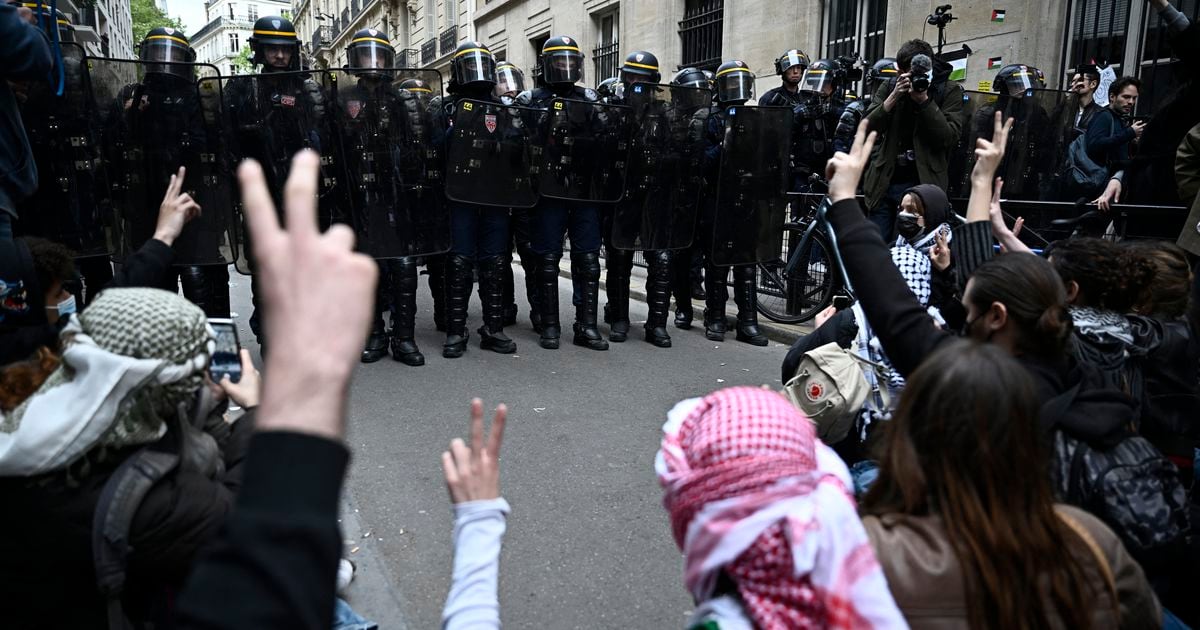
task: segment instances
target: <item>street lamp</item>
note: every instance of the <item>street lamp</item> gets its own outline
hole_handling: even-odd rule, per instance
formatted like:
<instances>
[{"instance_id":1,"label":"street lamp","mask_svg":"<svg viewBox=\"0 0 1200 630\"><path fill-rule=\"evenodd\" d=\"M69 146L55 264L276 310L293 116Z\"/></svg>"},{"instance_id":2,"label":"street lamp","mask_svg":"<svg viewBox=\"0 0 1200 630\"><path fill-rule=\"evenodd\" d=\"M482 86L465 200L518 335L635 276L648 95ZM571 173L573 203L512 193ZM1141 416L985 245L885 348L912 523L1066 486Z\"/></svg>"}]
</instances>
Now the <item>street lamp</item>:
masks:
<instances>
[{"instance_id":1,"label":"street lamp","mask_svg":"<svg viewBox=\"0 0 1200 630\"><path fill-rule=\"evenodd\" d=\"M315 18L315 19L319 21L323 21L326 19L336 19L336 17L332 14L317 12Z\"/></svg>"}]
</instances>

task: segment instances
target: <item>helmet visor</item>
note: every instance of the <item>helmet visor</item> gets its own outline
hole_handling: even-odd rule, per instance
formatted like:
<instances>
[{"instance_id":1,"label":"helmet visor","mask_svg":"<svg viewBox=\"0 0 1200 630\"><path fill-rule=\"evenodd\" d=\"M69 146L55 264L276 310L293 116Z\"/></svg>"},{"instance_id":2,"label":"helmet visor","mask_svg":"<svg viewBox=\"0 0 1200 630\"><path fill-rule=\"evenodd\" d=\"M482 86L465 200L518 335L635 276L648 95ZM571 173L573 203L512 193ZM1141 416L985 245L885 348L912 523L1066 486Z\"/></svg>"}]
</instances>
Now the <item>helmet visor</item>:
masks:
<instances>
[{"instance_id":1,"label":"helmet visor","mask_svg":"<svg viewBox=\"0 0 1200 630\"><path fill-rule=\"evenodd\" d=\"M453 61L459 83L464 85L478 82L497 83L497 76L494 57L482 49L469 49L457 53Z\"/></svg>"},{"instance_id":2,"label":"helmet visor","mask_svg":"<svg viewBox=\"0 0 1200 630\"><path fill-rule=\"evenodd\" d=\"M558 51L552 48L543 53L543 79L548 83L577 83L584 80L583 55L572 47L559 47Z\"/></svg>"},{"instance_id":3,"label":"helmet visor","mask_svg":"<svg viewBox=\"0 0 1200 630\"><path fill-rule=\"evenodd\" d=\"M786 72L790 67L797 66L807 67L810 62L808 57L796 50L791 50L781 57L779 61L780 72Z\"/></svg>"},{"instance_id":4,"label":"helmet visor","mask_svg":"<svg viewBox=\"0 0 1200 630\"><path fill-rule=\"evenodd\" d=\"M719 74L717 78L718 88L718 100L722 102L751 100L754 96L754 75L746 69L736 68Z\"/></svg>"},{"instance_id":5,"label":"helmet visor","mask_svg":"<svg viewBox=\"0 0 1200 630\"><path fill-rule=\"evenodd\" d=\"M823 94L828 90L833 90L833 73L826 69L808 69L805 73L802 79L800 89L805 91L809 91Z\"/></svg>"},{"instance_id":6,"label":"helmet visor","mask_svg":"<svg viewBox=\"0 0 1200 630\"><path fill-rule=\"evenodd\" d=\"M516 68L510 65L506 65L496 70L496 93L499 95L517 93L525 90L524 85L523 74Z\"/></svg>"},{"instance_id":7,"label":"helmet visor","mask_svg":"<svg viewBox=\"0 0 1200 630\"><path fill-rule=\"evenodd\" d=\"M1023 94L1028 90L1033 89L1036 85L1036 75L1031 71L1024 68L1005 77L1003 82L1008 94L1012 95Z\"/></svg>"},{"instance_id":8,"label":"helmet visor","mask_svg":"<svg viewBox=\"0 0 1200 630\"><path fill-rule=\"evenodd\" d=\"M179 41L168 36L153 36L143 43L140 50L140 58L147 63L146 72L153 73L171 74L190 80L194 77L194 67L190 65L194 58L194 54L191 49Z\"/></svg>"},{"instance_id":9,"label":"helmet visor","mask_svg":"<svg viewBox=\"0 0 1200 630\"><path fill-rule=\"evenodd\" d=\"M373 42L366 42L361 44L357 44L351 54L351 68L375 70L393 68L395 53L391 46Z\"/></svg>"}]
</instances>

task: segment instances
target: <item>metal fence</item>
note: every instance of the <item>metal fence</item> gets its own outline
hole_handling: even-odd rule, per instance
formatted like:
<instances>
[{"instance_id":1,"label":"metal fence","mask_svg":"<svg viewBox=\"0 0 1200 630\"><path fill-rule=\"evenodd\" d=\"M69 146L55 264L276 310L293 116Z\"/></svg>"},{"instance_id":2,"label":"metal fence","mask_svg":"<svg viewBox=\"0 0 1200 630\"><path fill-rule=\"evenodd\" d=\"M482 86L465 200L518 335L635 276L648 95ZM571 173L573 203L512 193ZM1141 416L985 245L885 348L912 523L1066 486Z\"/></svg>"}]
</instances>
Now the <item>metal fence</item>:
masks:
<instances>
[{"instance_id":1,"label":"metal fence","mask_svg":"<svg viewBox=\"0 0 1200 630\"><path fill-rule=\"evenodd\" d=\"M441 32L439 36L439 49L442 56L449 54L456 48L458 40L458 26L451 26Z\"/></svg>"},{"instance_id":2,"label":"metal fence","mask_svg":"<svg viewBox=\"0 0 1200 630\"><path fill-rule=\"evenodd\" d=\"M593 49L592 56L595 68L595 73L594 77L596 84L608 78L616 76L618 67L619 43L615 41L610 44L603 45Z\"/></svg>"},{"instance_id":3,"label":"metal fence","mask_svg":"<svg viewBox=\"0 0 1200 630\"><path fill-rule=\"evenodd\" d=\"M421 57L421 66L427 66L432 64L437 55L437 41L432 39L423 43L420 49Z\"/></svg>"},{"instance_id":4,"label":"metal fence","mask_svg":"<svg viewBox=\"0 0 1200 630\"><path fill-rule=\"evenodd\" d=\"M679 22L679 33L682 45L682 57L680 68L687 67L714 70L721 64L724 0L686 0L684 19Z\"/></svg>"}]
</instances>

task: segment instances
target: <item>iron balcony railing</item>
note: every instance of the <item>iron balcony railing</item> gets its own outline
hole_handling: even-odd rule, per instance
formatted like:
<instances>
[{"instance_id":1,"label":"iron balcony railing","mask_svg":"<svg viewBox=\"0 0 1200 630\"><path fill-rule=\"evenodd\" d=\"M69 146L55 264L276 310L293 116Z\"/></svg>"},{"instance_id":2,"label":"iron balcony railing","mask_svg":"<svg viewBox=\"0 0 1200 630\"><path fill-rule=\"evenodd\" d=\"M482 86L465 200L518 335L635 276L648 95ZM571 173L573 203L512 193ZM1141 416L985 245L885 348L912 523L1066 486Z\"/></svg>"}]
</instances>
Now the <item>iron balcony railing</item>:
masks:
<instances>
[{"instance_id":1,"label":"iron balcony railing","mask_svg":"<svg viewBox=\"0 0 1200 630\"><path fill-rule=\"evenodd\" d=\"M592 54L595 70L595 74L594 78L596 82L602 81L605 79L616 76L618 65L619 47L619 43L615 41L610 44L606 44L593 49Z\"/></svg>"},{"instance_id":2,"label":"iron balcony railing","mask_svg":"<svg viewBox=\"0 0 1200 630\"><path fill-rule=\"evenodd\" d=\"M325 25L320 25L313 31L312 38L312 49L315 51L331 45L333 37L332 31L332 27Z\"/></svg>"},{"instance_id":3,"label":"iron balcony railing","mask_svg":"<svg viewBox=\"0 0 1200 630\"><path fill-rule=\"evenodd\" d=\"M437 55L437 42L431 39L423 43L420 50L421 52L421 66L427 66L432 64Z\"/></svg>"},{"instance_id":4,"label":"iron balcony railing","mask_svg":"<svg viewBox=\"0 0 1200 630\"><path fill-rule=\"evenodd\" d=\"M679 33L682 45L682 56L681 67L695 67L703 69L715 69L721 62L721 47L723 32L723 12L724 0L687 0L684 19L679 22Z\"/></svg>"},{"instance_id":5,"label":"iron balcony railing","mask_svg":"<svg viewBox=\"0 0 1200 630\"><path fill-rule=\"evenodd\" d=\"M439 44L440 54L444 56L452 52L457 45L458 37L458 27L455 25L448 28L441 32L439 39Z\"/></svg>"}]
</instances>

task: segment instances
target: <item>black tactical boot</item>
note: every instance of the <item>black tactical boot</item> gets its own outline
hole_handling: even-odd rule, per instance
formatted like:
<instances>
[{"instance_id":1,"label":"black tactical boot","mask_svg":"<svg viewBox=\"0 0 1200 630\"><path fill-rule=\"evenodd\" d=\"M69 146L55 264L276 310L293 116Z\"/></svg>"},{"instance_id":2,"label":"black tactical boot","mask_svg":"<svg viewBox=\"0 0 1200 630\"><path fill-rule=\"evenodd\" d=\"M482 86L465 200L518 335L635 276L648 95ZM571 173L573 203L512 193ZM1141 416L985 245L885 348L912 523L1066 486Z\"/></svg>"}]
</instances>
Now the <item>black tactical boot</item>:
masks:
<instances>
[{"instance_id":1,"label":"black tactical boot","mask_svg":"<svg viewBox=\"0 0 1200 630\"><path fill-rule=\"evenodd\" d=\"M734 267L735 293L735 301L738 308L736 340L758 346L766 346L769 342L768 338L759 330L757 321L756 288L756 274L754 265L744 265Z\"/></svg>"},{"instance_id":2,"label":"black tactical boot","mask_svg":"<svg viewBox=\"0 0 1200 630\"><path fill-rule=\"evenodd\" d=\"M478 330L481 337L480 348L503 354L510 354L516 351L516 343L503 333L504 321L504 311L503 276L505 267L512 269L504 257L493 257L479 261L478 265L479 281L479 290L483 313L483 325Z\"/></svg>"},{"instance_id":3,"label":"black tactical boot","mask_svg":"<svg viewBox=\"0 0 1200 630\"><path fill-rule=\"evenodd\" d=\"M606 288L607 302L604 309L604 321L610 325L609 341L620 343L626 341L630 328L629 313L630 281L633 255L633 251L625 251L609 247L606 251Z\"/></svg>"},{"instance_id":4,"label":"black tactical boot","mask_svg":"<svg viewBox=\"0 0 1200 630\"><path fill-rule=\"evenodd\" d=\"M446 330L447 336L443 349L443 358L459 358L465 352L469 337L466 327L467 314L473 281L473 266L470 259L457 255L451 255L446 259L445 278L446 293L445 304Z\"/></svg>"},{"instance_id":5,"label":"black tactical boot","mask_svg":"<svg viewBox=\"0 0 1200 630\"><path fill-rule=\"evenodd\" d=\"M416 309L416 293L418 284L417 261L412 258L402 258L392 262L393 301L391 354L395 360L410 366L421 366L425 364L425 360L414 339Z\"/></svg>"},{"instance_id":6,"label":"black tactical boot","mask_svg":"<svg viewBox=\"0 0 1200 630\"><path fill-rule=\"evenodd\" d=\"M447 255L442 254L425 257L428 276L428 284L433 300L433 317L436 331L446 332L445 305L446 288L445 283L445 270Z\"/></svg>"},{"instance_id":7,"label":"black tactical boot","mask_svg":"<svg viewBox=\"0 0 1200 630\"><path fill-rule=\"evenodd\" d=\"M599 252L578 253L571 252L572 277L579 279L581 291L581 302L576 308L576 321L573 327L574 335L573 344L595 350L603 351L608 349L608 342L603 339L597 328L598 295L600 274Z\"/></svg>"},{"instance_id":8,"label":"black tactical boot","mask_svg":"<svg viewBox=\"0 0 1200 630\"><path fill-rule=\"evenodd\" d=\"M706 306L704 313L705 337L712 341L723 341L727 326L725 315L725 307L728 297L726 278L727 274L727 268L710 266L705 268L705 298Z\"/></svg>"},{"instance_id":9,"label":"black tactical boot","mask_svg":"<svg viewBox=\"0 0 1200 630\"><path fill-rule=\"evenodd\" d=\"M647 291L647 301L649 313L645 327L645 340L658 347L666 348L671 347L671 340L666 328L666 322L669 310L670 300L669 286L670 272L670 253L664 250L644 252L648 262Z\"/></svg>"},{"instance_id":10,"label":"black tactical boot","mask_svg":"<svg viewBox=\"0 0 1200 630\"><path fill-rule=\"evenodd\" d=\"M502 282L503 294L502 298L503 308L503 325L506 327L515 325L518 311L515 298L514 273L512 267L512 259L511 254L501 257L503 263L500 269L502 276ZM481 295L481 300L485 299Z\"/></svg>"},{"instance_id":11,"label":"black tactical boot","mask_svg":"<svg viewBox=\"0 0 1200 630\"><path fill-rule=\"evenodd\" d=\"M560 326L558 292L559 264L562 254L558 253L540 255L537 259L537 294L541 327L539 331L540 335L539 345L546 349L559 349L561 332Z\"/></svg>"},{"instance_id":12,"label":"black tactical boot","mask_svg":"<svg viewBox=\"0 0 1200 630\"><path fill-rule=\"evenodd\" d=\"M382 316L383 315L377 313L372 326L372 330L369 336L365 347L361 355L361 363L373 363L378 361L387 355L388 347L388 336Z\"/></svg>"},{"instance_id":13,"label":"black tactical boot","mask_svg":"<svg viewBox=\"0 0 1200 630\"><path fill-rule=\"evenodd\" d=\"M676 306L674 325L680 329L687 330L691 328L694 317L690 287L690 262L691 254L690 250L684 250L670 254L670 274L671 292L675 300Z\"/></svg>"},{"instance_id":14,"label":"black tactical boot","mask_svg":"<svg viewBox=\"0 0 1200 630\"><path fill-rule=\"evenodd\" d=\"M190 265L178 267L180 283L184 297L202 309L206 316L212 318L230 318L229 282L228 268L223 265L196 266Z\"/></svg>"}]
</instances>

